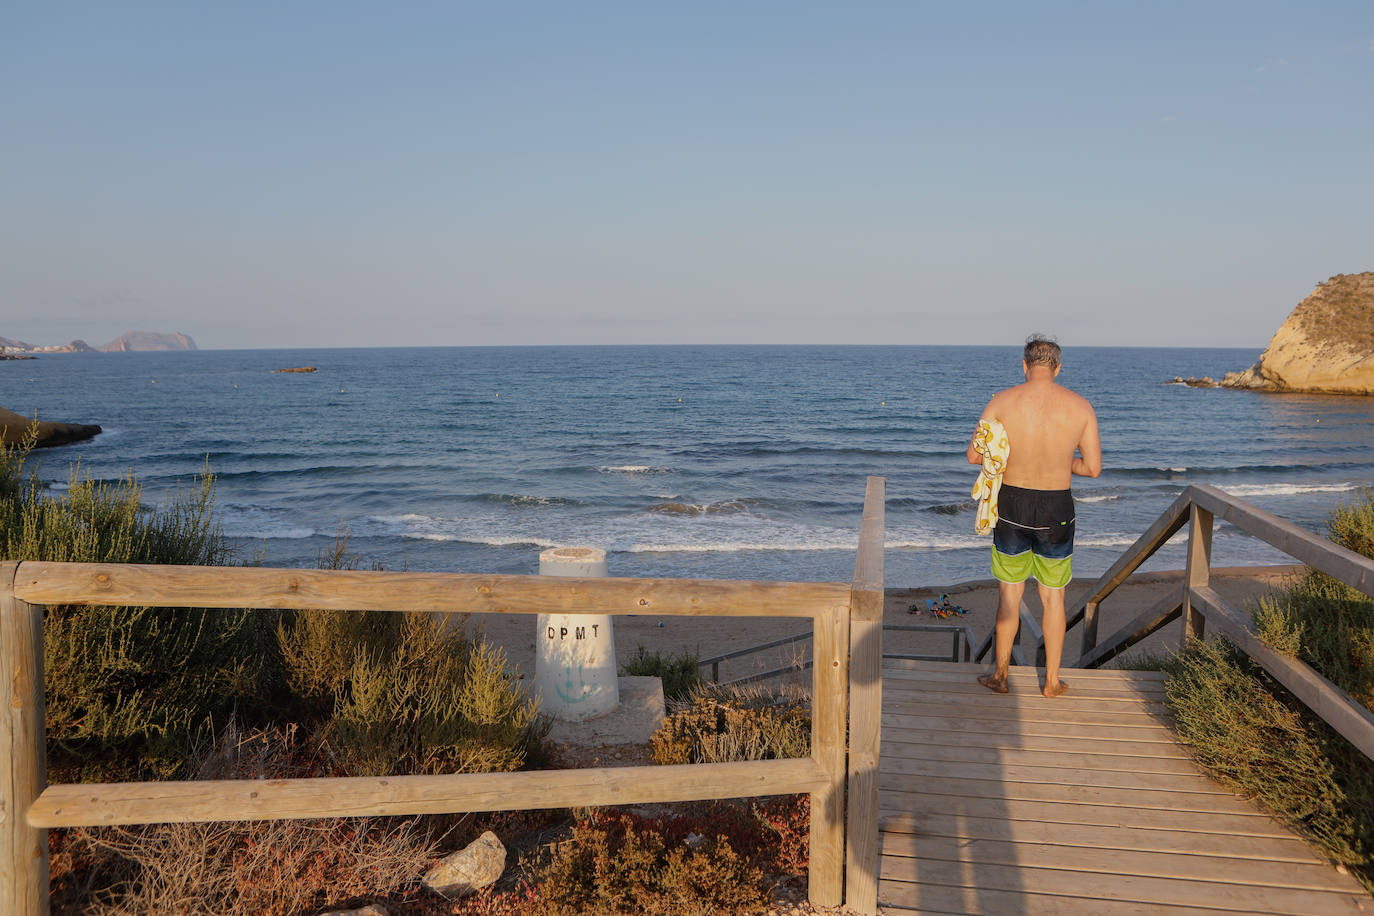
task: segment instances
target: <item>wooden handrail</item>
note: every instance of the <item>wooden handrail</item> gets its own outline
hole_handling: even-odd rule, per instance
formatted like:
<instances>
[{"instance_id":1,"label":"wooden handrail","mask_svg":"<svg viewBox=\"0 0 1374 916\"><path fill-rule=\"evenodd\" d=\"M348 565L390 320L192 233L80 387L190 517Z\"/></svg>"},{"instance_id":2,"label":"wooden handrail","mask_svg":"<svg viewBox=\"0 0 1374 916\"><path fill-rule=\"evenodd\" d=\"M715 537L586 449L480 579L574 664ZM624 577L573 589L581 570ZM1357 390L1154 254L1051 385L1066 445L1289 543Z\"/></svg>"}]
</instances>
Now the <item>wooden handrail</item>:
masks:
<instances>
[{"instance_id":1,"label":"wooden handrail","mask_svg":"<svg viewBox=\"0 0 1374 916\"><path fill-rule=\"evenodd\" d=\"M0 913L46 913L48 894L46 827L74 825L458 812L745 797L808 792L811 799L809 894L812 904L831 907L844 902L846 779L851 798L872 798L857 822L864 830L872 823L872 863L859 870L872 874L876 901L877 766L883 585L884 478L870 477L867 483L855 576L851 584L680 579L590 578L27 562L0 563L0 682L7 690L6 714L0 718L0 884ZM43 663L43 608L46 604L274 609L322 609L406 612L629 614L811 618L813 644L811 757L799 759L681 766L372 778L161 782L44 786ZM851 627L863 682L855 686L856 717L850 718ZM858 737L859 769L846 767L846 734Z\"/></svg>"},{"instance_id":2,"label":"wooden handrail","mask_svg":"<svg viewBox=\"0 0 1374 916\"><path fill-rule=\"evenodd\" d=\"M1084 655L1096 645L1097 626L1096 613L1098 605L1180 530L1187 521L1191 487L1184 491L1113 565L1098 579L1091 592L1079 601L1074 611L1067 616L1066 633L1081 621L1085 623L1082 651Z\"/></svg>"},{"instance_id":3,"label":"wooden handrail","mask_svg":"<svg viewBox=\"0 0 1374 916\"><path fill-rule=\"evenodd\" d=\"M1213 518L1220 518L1368 596L1374 597L1374 561L1237 499L1211 485L1188 486L1140 539L1099 579L1080 606L1094 609L1186 523L1190 523L1188 565L1182 587L1170 592L1097 646L1085 635L1084 650L1074 667L1098 667L1178 617L1185 616L1184 640L1202 636L1204 619L1210 622L1319 717L1374 761L1374 714L1305 663L1271 648L1255 635L1250 618L1221 598L1209 583Z\"/></svg>"},{"instance_id":4,"label":"wooden handrail","mask_svg":"<svg viewBox=\"0 0 1374 916\"><path fill-rule=\"evenodd\" d=\"M879 867L879 765L881 728L884 586L885 478L868 477L864 512L851 595L849 632L850 664L848 794L845 901L849 909L865 914L876 914Z\"/></svg>"},{"instance_id":5,"label":"wooden handrail","mask_svg":"<svg viewBox=\"0 0 1374 916\"><path fill-rule=\"evenodd\" d=\"M147 782L55 785L45 789L28 811L28 823L38 828L185 822L454 813L670 802L710 797L727 784L738 797L818 791L828 779L810 758L706 764L410 776Z\"/></svg>"},{"instance_id":6,"label":"wooden handrail","mask_svg":"<svg viewBox=\"0 0 1374 916\"><path fill-rule=\"evenodd\" d=\"M692 579L592 578L371 571L300 570L278 568L27 562L20 563L14 587L15 596L32 604L101 605L268 609L368 610L401 612L653 614L668 616L818 617L850 601L849 584Z\"/></svg>"}]
</instances>

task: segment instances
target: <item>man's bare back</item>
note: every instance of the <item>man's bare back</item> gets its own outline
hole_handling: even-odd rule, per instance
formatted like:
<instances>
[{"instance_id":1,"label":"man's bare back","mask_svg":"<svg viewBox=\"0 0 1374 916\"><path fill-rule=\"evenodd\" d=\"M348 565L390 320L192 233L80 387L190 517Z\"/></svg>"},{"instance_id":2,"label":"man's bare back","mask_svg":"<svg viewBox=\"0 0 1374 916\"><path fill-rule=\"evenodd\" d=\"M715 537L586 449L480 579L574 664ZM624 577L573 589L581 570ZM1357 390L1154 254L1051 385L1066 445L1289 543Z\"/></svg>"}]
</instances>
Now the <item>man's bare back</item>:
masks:
<instances>
[{"instance_id":1,"label":"man's bare back","mask_svg":"<svg viewBox=\"0 0 1374 916\"><path fill-rule=\"evenodd\" d=\"M1000 420L1012 445L1003 477L1004 484L1038 490L1070 489L1072 473L1093 477L1100 471L1101 457L1095 413L1086 399L1058 384L1048 370L1029 371L1026 382L998 393L991 399L981 417Z\"/></svg>"}]
</instances>

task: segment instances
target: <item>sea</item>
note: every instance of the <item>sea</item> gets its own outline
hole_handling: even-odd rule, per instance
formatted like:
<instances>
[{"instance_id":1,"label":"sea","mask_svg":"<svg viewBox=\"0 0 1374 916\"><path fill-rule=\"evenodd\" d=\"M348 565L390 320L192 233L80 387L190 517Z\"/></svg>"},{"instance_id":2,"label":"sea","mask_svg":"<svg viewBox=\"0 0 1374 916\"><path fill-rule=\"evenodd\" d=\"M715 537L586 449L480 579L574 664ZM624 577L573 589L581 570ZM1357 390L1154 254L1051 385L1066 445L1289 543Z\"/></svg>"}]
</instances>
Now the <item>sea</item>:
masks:
<instances>
[{"instance_id":1,"label":"sea","mask_svg":"<svg viewBox=\"0 0 1374 916\"><path fill-rule=\"evenodd\" d=\"M546 547L576 545L605 548L612 576L848 581L852 576L866 477L886 477L888 587L945 585L987 577L990 539L974 535L973 468L963 454L977 417L991 393L1020 381L1020 347L890 346L574 346L269 350L65 354L0 363L0 405L43 419L100 424L105 431L93 440L38 452L38 477L60 493L75 474L105 480L136 476L150 509L172 499L207 469L215 475L218 517L241 562L312 568L341 535L365 565L401 570L531 574ZM1060 381L1093 401L1099 417L1105 469L1098 479L1074 479L1079 521L1074 573L1090 577L1105 571L1189 483L1210 484L1320 534L1332 509L1374 484L1374 398L1276 394L1186 387L1168 380L1244 369L1259 356L1254 349L1069 347ZM1291 559L1227 524L1218 524L1213 548L1216 566L1292 563ZM1182 568L1185 538L1181 533L1146 568ZM274 370L313 365L309 374Z\"/></svg>"}]
</instances>

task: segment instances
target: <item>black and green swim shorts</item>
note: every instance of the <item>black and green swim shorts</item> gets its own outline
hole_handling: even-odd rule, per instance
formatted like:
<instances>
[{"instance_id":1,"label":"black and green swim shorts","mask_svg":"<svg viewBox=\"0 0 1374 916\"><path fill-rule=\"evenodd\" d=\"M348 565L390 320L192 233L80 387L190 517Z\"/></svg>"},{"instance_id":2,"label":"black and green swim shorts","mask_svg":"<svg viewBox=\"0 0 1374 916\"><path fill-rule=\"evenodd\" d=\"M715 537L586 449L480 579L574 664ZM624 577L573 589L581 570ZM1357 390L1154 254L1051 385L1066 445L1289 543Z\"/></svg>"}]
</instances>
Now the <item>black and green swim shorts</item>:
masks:
<instances>
[{"instance_id":1,"label":"black and green swim shorts","mask_svg":"<svg viewBox=\"0 0 1374 916\"><path fill-rule=\"evenodd\" d=\"M1034 490L1003 484L999 491L998 520L993 532L992 573L999 581L1019 583L1032 576L1042 585L1052 588L1063 588L1070 580L1076 515L1071 490Z\"/></svg>"}]
</instances>

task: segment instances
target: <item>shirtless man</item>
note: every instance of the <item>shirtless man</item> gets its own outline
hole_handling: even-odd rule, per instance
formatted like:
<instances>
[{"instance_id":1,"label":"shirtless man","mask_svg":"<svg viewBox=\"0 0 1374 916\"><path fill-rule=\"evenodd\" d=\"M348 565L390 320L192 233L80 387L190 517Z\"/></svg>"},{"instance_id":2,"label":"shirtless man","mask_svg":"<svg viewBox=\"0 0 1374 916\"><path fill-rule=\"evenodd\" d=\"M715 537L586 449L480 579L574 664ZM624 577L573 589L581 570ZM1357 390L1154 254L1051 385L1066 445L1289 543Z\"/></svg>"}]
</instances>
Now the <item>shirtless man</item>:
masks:
<instances>
[{"instance_id":1,"label":"shirtless man","mask_svg":"<svg viewBox=\"0 0 1374 916\"><path fill-rule=\"evenodd\" d=\"M999 581L999 603L995 629L996 671L979 677L977 681L996 692L1005 693L1012 646L1019 624L1019 609L1027 577L1035 577L1043 609L1042 625L1046 659L1046 679L1042 692L1045 697L1059 697L1069 686L1058 677L1066 628L1065 587L1070 580L1075 518L1070 476L1098 477L1102 466L1097 418L1089 401L1055 382L1061 368L1062 351L1054 341L1033 335L1024 346L1023 365L1026 382L994 394L979 418L999 420L1005 429L1010 447L999 496L999 518L993 533L992 572ZM969 463L982 465L982 455L970 444L966 456Z\"/></svg>"}]
</instances>

